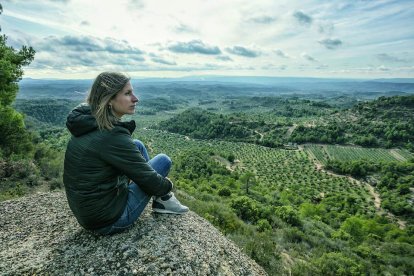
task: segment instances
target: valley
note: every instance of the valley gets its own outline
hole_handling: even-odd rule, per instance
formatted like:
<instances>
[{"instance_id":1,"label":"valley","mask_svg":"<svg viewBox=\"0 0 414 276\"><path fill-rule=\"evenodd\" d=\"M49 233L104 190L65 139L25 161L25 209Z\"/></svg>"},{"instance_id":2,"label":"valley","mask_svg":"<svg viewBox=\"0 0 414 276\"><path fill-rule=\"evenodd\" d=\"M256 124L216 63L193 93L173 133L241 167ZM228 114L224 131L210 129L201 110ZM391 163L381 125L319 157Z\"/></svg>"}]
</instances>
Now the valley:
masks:
<instances>
[{"instance_id":1,"label":"valley","mask_svg":"<svg viewBox=\"0 0 414 276\"><path fill-rule=\"evenodd\" d=\"M151 155L165 153L173 159L173 168L170 174L177 190L177 197L199 215L205 218L236 243L271 275L329 274L333 271L343 271L343 275L380 274L385 271L392 275L409 274L414 268L414 218L413 197L414 179L413 128L414 100L412 95L387 95L387 91L372 93L359 93L348 91L329 93L323 90L294 92L277 90L273 85L260 88L256 85L187 82L175 83L143 83L137 90L142 99L135 115L125 118L137 120L137 128L132 137L146 143ZM70 137L64 126L66 114L83 99L71 90L84 91L72 83L67 87L60 83L49 86L43 83L41 96L35 99L30 96L36 91L27 87L14 104L16 109L25 114L25 125L33 132L36 148L32 159L24 161L5 160L0 164L3 172L0 193L2 200L9 199L40 190L62 190L62 164L66 144ZM57 87L65 91L60 99L55 92L49 101L41 98L50 95Z\"/></svg>"}]
</instances>

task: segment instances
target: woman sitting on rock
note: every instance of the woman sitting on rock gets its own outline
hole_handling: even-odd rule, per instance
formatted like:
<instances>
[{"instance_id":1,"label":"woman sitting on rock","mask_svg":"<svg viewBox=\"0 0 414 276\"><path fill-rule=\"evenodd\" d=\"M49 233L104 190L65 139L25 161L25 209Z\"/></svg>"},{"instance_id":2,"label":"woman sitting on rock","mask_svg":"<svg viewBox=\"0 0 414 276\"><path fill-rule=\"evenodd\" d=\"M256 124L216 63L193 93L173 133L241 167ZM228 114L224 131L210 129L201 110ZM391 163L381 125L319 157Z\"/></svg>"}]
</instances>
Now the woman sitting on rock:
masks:
<instances>
[{"instance_id":1,"label":"woman sitting on rock","mask_svg":"<svg viewBox=\"0 0 414 276\"><path fill-rule=\"evenodd\" d=\"M160 154L150 159L143 142L130 138L136 126L134 121L122 122L121 117L126 114L134 114L136 106L139 101L133 92L129 77L121 73L111 72L103 72L95 79L87 99L87 104L82 104L75 108L68 116L66 124L72 136L67 146L65 157L63 178L68 202L71 209L81 226L98 234L106 235L116 233L126 229L132 225L137 219L153 195L153 202L152 207L155 212L164 213L182 214L188 211L187 207L180 204L172 192L173 183L166 177L171 167L171 160L166 154Z\"/></svg>"}]
</instances>

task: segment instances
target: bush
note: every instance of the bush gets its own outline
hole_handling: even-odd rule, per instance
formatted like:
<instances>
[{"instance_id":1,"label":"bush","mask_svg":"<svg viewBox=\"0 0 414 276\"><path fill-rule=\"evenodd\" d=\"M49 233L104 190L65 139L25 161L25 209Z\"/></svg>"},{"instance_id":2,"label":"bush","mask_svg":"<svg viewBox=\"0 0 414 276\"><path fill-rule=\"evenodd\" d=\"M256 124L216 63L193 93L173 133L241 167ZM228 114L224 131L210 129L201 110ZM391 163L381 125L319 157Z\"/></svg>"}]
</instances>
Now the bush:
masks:
<instances>
[{"instance_id":1,"label":"bush","mask_svg":"<svg viewBox=\"0 0 414 276\"><path fill-rule=\"evenodd\" d=\"M280 206L275 208L275 214L284 221L294 226L301 226L302 224L297 211L291 206Z\"/></svg>"},{"instance_id":2,"label":"bush","mask_svg":"<svg viewBox=\"0 0 414 276\"><path fill-rule=\"evenodd\" d=\"M272 230L272 228L270 224L267 219L262 219L258 220L257 224L257 228L259 232L264 232Z\"/></svg>"},{"instance_id":3,"label":"bush","mask_svg":"<svg viewBox=\"0 0 414 276\"><path fill-rule=\"evenodd\" d=\"M258 203L254 200L253 200L246 196L240 196L242 197L238 197L232 201L231 206L234 210L237 215L238 216L243 220L254 223L255 222L259 219L259 215L260 211L258 207Z\"/></svg>"},{"instance_id":4,"label":"bush","mask_svg":"<svg viewBox=\"0 0 414 276\"><path fill-rule=\"evenodd\" d=\"M316 259L311 262L317 269L319 275L336 275L334 276L342 275L346 276L351 275L365 275L366 273L363 265L357 261L346 256L342 253L336 252L332 252L328 253L324 253L321 257Z\"/></svg>"},{"instance_id":5,"label":"bush","mask_svg":"<svg viewBox=\"0 0 414 276\"><path fill-rule=\"evenodd\" d=\"M229 188L225 187L223 188L222 188L218 191L218 195L221 196L227 197L231 195L231 192Z\"/></svg>"}]
</instances>

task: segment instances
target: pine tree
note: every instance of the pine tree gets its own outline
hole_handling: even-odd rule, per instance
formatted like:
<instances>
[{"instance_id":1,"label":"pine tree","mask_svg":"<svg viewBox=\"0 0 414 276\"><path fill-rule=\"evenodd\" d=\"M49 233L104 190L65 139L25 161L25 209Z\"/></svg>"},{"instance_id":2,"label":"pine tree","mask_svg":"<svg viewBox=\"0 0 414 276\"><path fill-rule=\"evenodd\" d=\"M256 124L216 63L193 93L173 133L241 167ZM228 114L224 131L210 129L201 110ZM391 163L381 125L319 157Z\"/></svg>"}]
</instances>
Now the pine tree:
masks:
<instances>
[{"instance_id":1,"label":"pine tree","mask_svg":"<svg viewBox=\"0 0 414 276\"><path fill-rule=\"evenodd\" d=\"M3 34L4 35L0 35L0 134L0 148L3 155L8 156L14 153L21 154L30 151L33 147L31 141L31 134L25 129L23 115L17 112L12 106L12 104L16 97L18 92L18 81L23 77L23 71L22 67L28 65L34 58L35 51L32 47L22 46L22 48L18 51L12 47L7 45L7 36ZM0 3L0 14L2 13L3 9Z\"/></svg>"}]
</instances>

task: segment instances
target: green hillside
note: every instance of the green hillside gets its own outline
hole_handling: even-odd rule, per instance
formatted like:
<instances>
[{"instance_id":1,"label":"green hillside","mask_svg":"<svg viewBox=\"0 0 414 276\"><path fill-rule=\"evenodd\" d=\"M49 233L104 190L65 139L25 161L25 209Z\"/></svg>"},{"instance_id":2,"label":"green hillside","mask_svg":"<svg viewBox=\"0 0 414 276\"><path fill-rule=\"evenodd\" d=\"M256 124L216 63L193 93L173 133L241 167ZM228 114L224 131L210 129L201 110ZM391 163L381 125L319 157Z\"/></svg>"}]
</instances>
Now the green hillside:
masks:
<instances>
[{"instance_id":1,"label":"green hillside","mask_svg":"<svg viewBox=\"0 0 414 276\"><path fill-rule=\"evenodd\" d=\"M381 97L376 100L368 102L362 102L347 110L342 111L332 116L324 117L322 122L315 125L299 125L292 134L291 140L300 143L306 142L323 143L355 144L364 146L377 147L404 147L412 151L414 150L413 142L414 140L414 96L408 96Z\"/></svg>"}]
</instances>

